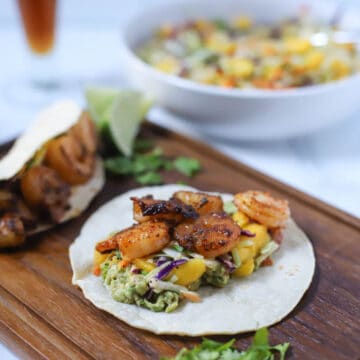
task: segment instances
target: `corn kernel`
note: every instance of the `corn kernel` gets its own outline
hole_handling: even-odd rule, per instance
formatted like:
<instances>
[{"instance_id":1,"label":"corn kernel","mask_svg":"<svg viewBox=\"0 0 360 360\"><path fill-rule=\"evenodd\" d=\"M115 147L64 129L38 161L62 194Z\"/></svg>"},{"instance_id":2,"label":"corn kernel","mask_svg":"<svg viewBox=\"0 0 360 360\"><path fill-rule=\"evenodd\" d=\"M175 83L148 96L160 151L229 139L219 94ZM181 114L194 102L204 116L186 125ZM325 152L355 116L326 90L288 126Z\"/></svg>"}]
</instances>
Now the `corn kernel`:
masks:
<instances>
[{"instance_id":1,"label":"corn kernel","mask_svg":"<svg viewBox=\"0 0 360 360\"><path fill-rule=\"evenodd\" d=\"M238 277L243 277L248 276L253 273L255 265L254 263L254 259L252 258L251 258L245 262L238 268L234 271L233 275L237 276Z\"/></svg>"},{"instance_id":2,"label":"corn kernel","mask_svg":"<svg viewBox=\"0 0 360 360\"><path fill-rule=\"evenodd\" d=\"M170 279L175 275L177 279L176 280L176 284L184 286L187 286L196 281L203 275L206 270L206 266L204 260L198 258L190 259L190 260L176 268L171 271L167 278Z\"/></svg>"},{"instance_id":3,"label":"corn kernel","mask_svg":"<svg viewBox=\"0 0 360 360\"><path fill-rule=\"evenodd\" d=\"M270 241L270 236L267 231L267 229L265 226L255 223L251 223L247 225L243 228L255 234L255 237L251 237L251 238L244 236L240 236L240 241L249 240L249 239L254 242L256 254Z\"/></svg>"},{"instance_id":4,"label":"corn kernel","mask_svg":"<svg viewBox=\"0 0 360 360\"><path fill-rule=\"evenodd\" d=\"M103 263L108 257L109 255L108 253L104 253L104 254L101 253L96 250L94 250L94 265L99 265Z\"/></svg>"},{"instance_id":5,"label":"corn kernel","mask_svg":"<svg viewBox=\"0 0 360 360\"><path fill-rule=\"evenodd\" d=\"M249 218L242 212L240 211L238 211L232 215L233 220L241 227L242 227L248 223L249 222Z\"/></svg>"},{"instance_id":6,"label":"corn kernel","mask_svg":"<svg viewBox=\"0 0 360 360\"><path fill-rule=\"evenodd\" d=\"M285 41L285 50L290 53L295 54L303 54L311 49L311 44L308 39L296 38L290 38Z\"/></svg>"},{"instance_id":7,"label":"corn kernel","mask_svg":"<svg viewBox=\"0 0 360 360\"><path fill-rule=\"evenodd\" d=\"M305 59L305 66L307 70L315 70L319 68L323 62L324 60L324 54L319 51L314 50L307 55Z\"/></svg>"},{"instance_id":8,"label":"corn kernel","mask_svg":"<svg viewBox=\"0 0 360 360\"><path fill-rule=\"evenodd\" d=\"M252 25L252 20L250 17L246 16L240 16L236 18L235 18L233 22L234 27L241 30L245 30L249 29Z\"/></svg>"},{"instance_id":9,"label":"corn kernel","mask_svg":"<svg viewBox=\"0 0 360 360\"><path fill-rule=\"evenodd\" d=\"M155 264L152 263L141 258L136 258L138 259L134 259L132 262L136 267L147 272L148 272L152 271L155 267Z\"/></svg>"}]
</instances>

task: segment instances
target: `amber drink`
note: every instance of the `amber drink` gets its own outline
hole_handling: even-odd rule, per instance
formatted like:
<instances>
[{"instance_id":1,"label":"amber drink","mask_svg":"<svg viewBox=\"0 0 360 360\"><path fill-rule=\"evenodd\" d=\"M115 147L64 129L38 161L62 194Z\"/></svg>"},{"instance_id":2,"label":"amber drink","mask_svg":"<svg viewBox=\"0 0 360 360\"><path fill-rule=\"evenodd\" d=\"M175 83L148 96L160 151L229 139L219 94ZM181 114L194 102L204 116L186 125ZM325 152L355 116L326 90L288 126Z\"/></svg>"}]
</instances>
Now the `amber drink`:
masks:
<instances>
[{"instance_id":1,"label":"amber drink","mask_svg":"<svg viewBox=\"0 0 360 360\"><path fill-rule=\"evenodd\" d=\"M19 7L23 25L28 43L33 52L40 55L47 54L53 49L55 32L56 12L56 0L18 0L18 5Z\"/></svg>"}]
</instances>

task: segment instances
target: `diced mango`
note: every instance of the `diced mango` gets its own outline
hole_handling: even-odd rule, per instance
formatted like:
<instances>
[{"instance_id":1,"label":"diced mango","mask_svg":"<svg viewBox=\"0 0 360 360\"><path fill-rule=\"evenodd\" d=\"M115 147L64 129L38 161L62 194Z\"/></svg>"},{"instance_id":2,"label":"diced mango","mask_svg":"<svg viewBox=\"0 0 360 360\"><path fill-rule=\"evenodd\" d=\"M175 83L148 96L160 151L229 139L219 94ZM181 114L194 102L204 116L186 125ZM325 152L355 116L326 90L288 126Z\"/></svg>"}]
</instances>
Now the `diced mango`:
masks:
<instances>
[{"instance_id":1,"label":"diced mango","mask_svg":"<svg viewBox=\"0 0 360 360\"><path fill-rule=\"evenodd\" d=\"M203 275L206 270L206 266L204 260L198 258L194 258L172 270L167 278L170 279L175 275L177 279L176 284L184 286L187 286L196 281Z\"/></svg>"},{"instance_id":2,"label":"diced mango","mask_svg":"<svg viewBox=\"0 0 360 360\"><path fill-rule=\"evenodd\" d=\"M206 43L207 48L216 52L221 53L227 55L233 55L236 50L237 46L237 44L229 39L226 35L215 33L210 36L209 37Z\"/></svg>"},{"instance_id":3,"label":"diced mango","mask_svg":"<svg viewBox=\"0 0 360 360\"><path fill-rule=\"evenodd\" d=\"M99 265L103 263L108 257L109 255L109 253L101 253L96 250L94 250L94 265Z\"/></svg>"},{"instance_id":4,"label":"diced mango","mask_svg":"<svg viewBox=\"0 0 360 360\"><path fill-rule=\"evenodd\" d=\"M246 242L244 239L245 237L241 237L241 238L236 247L238 249L246 248L247 249L250 251L250 255L251 257L255 257L256 253L256 249L255 242L254 242L250 239L252 238L246 237ZM244 260L241 257L245 255L246 253L241 254L241 252L239 252L239 255L242 261L246 261Z\"/></svg>"},{"instance_id":5,"label":"diced mango","mask_svg":"<svg viewBox=\"0 0 360 360\"><path fill-rule=\"evenodd\" d=\"M235 88L237 83L235 78L231 76L226 76L224 75L219 78L218 85L222 86L226 88Z\"/></svg>"},{"instance_id":6,"label":"diced mango","mask_svg":"<svg viewBox=\"0 0 360 360\"><path fill-rule=\"evenodd\" d=\"M241 227L242 227L249 223L249 218L243 212L239 211L238 211L232 215L233 220Z\"/></svg>"},{"instance_id":7,"label":"diced mango","mask_svg":"<svg viewBox=\"0 0 360 360\"><path fill-rule=\"evenodd\" d=\"M235 18L233 22L234 27L241 30L245 30L249 29L252 25L252 20L250 17L246 16L240 16L236 18Z\"/></svg>"},{"instance_id":8,"label":"diced mango","mask_svg":"<svg viewBox=\"0 0 360 360\"><path fill-rule=\"evenodd\" d=\"M253 73L254 71L254 67L253 63L249 60L242 58L230 58L232 59L228 59L226 67L227 67L226 70L232 75L242 78L246 78L250 77Z\"/></svg>"},{"instance_id":9,"label":"diced mango","mask_svg":"<svg viewBox=\"0 0 360 360\"><path fill-rule=\"evenodd\" d=\"M313 50L306 56L305 61L305 66L307 70L315 70L319 68L323 62L324 60L324 55L322 52L315 50Z\"/></svg>"},{"instance_id":10,"label":"diced mango","mask_svg":"<svg viewBox=\"0 0 360 360\"><path fill-rule=\"evenodd\" d=\"M340 60L335 60L331 63L330 68L334 78L337 79L339 79L349 75L351 71L350 67L344 62Z\"/></svg>"},{"instance_id":11,"label":"diced mango","mask_svg":"<svg viewBox=\"0 0 360 360\"><path fill-rule=\"evenodd\" d=\"M249 276L254 271L255 263L254 265L254 260L255 259L251 258L245 262L238 268L234 271L233 275L237 276L238 277L242 277Z\"/></svg>"},{"instance_id":12,"label":"diced mango","mask_svg":"<svg viewBox=\"0 0 360 360\"><path fill-rule=\"evenodd\" d=\"M270 236L268 232L266 227L260 224L255 223L251 223L247 225L243 228L256 235L255 236L250 238L246 236L241 236L240 241L249 240L249 239L254 242L256 254L270 241Z\"/></svg>"},{"instance_id":13,"label":"diced mango","mask_svg":"<svg viewBox=\"0 0 360 360\"><path fill-rule=\"evenodd\" d=\"M176 74L180 70L180 66L177 60L171 57L167 57L163 59L155 64L155 68L156 68L161 71L170 74Z\"/></svg>"},{"instance_id":14,"label":"diced mango","mask_svg":"<svg viewBox=\"0 0 360 360\"><path fill-rule=\"evenodd\" d=\"M139 258L136 259L131 262L138 268L147 272L149 272L153 270L156 267L155 264L154 264L150 262L145 259Z\"/></svg>"},{"instance_id":15,"label":"diced mango","mask_svg":"<svg viewBox=\"0 0 360 360\"><path fill-rule=\"evenodd\" d=\"M253 257L253 248L251 247L240 247L238 250L239 255L242 263L244 263L248 260Z\"/></svg>"},{"instance_id":16,"label":"diced mango","mask_svg":"<svg viewBox=\"0 0 360 360\"><path fill-rule=\"evenodd\" d=\"M280 66L271 66L273 67L268 67L266 68L265 77L268 81L276 81L280 79L283 75L283 71Z\"/></svg>"},{"instance_id":17,"label":"diced mango","mask_svg":"<svg viewBox=\"0 0 360 360\"><path fill-rule=\"evenodd\" d=\"M308 39L298 38L287 38L284 45L286 51L292 54L303 54L311 49L311 44Z\"/></svg>"}]
</instances>

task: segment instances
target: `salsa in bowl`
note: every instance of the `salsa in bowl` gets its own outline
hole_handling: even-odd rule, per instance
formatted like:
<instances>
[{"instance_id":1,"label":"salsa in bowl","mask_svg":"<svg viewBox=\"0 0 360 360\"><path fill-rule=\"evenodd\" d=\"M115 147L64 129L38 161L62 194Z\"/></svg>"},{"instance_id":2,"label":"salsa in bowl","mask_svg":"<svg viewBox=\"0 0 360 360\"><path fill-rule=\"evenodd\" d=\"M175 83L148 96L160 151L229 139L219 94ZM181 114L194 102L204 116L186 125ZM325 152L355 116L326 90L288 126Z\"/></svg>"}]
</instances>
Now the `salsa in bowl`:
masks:
<instances>
[{"instance_id":1,"label":"salsa in bowl","mask_svg":"<svg viewBox=\"0 0 360 360\"><path fill-rule=\"evenodd\" d=\"M239 60L226 55L218 57L217 61L230 63L230 72L239 72L246 79L235 82L230 76L230 86L222 86L215 82L226 81L227 74L216 64L216 74L211 67L203 71L203 66L190 68L167 60L158 69L143 60L139 50L163 24L172 24L170 29L165 27L164 31L169 33L185 24L192 24L199 19L207 19L206 22L222 19L230 23L238 16L246 24L247 18L252 19L253 24L267 24L271 27L284 21L298 16L304 2L299 0L290 0L286 2L279 0L245 0L240 2L235 0L193 0L191 1L174 2L145 9L139 14L131 19L122 31L123 64L129 81L136 88L154 97L159 105L180 116L183 121L190 123L194 130L210 135L232 140L271 140L292 137L313 132L323 127L345 119L359 109L358 93L360 89L360 74L355 71L356 56L349 62L350 56L320 55L316 51L320 49L307 49L299 36L288 39L288 50L302 52L301 47L305 47L306 55L291 55L291 61L307 59L307 67L312 62L316 69L316 62L321 63L320 70L313 70L314 78L309 79L307 70L301 75L277 80L279 69L276 59L269 56L262 57L259 66L256 62L248 65L246 55ZM308 5L308 14L314 24L329 24L338 11L336 5L329 1L322 0ZM339 22L339 29L354 29L360 22L360 12L352 9L344 12ZM323 66L332 68L331 76L323 78L317 74L324 75ZM257 70L266 68L266 76L257 76ZM354 51L339 46L340 52ZM190 76L200 77L200 81L191 81ZM281 75L287 74L280 63ZM263 86L254 86L255 75L257 84ZM224 42L212 46L223 46Z\"/></svg>"}]
</instances>

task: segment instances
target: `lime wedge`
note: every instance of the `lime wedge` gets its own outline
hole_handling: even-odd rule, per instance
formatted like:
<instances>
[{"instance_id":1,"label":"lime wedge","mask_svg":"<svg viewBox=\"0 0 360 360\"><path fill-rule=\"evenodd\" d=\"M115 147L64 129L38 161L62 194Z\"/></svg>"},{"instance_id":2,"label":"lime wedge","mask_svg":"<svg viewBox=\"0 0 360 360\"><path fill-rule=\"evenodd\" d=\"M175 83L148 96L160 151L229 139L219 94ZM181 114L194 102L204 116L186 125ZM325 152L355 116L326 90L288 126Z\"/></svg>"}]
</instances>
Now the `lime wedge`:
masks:
<instances>
[{"instance_id":1,"label":"lime wedge","mask_svg":"<svg viewBox=\"0 0 360 360\"><path fill-rule=\"evenodd\" d=\"M123 91L111 88L95 87L88 87L85 92L85 96L88 104L88 108L91 116L97 125L100 130L103 130L109 122L109 116L110 112L109 109L111 108L115 98Z\"/></svg>"},{"instance_id":2,"label":"lime wedge","mask_svg":"<svg viewBox=\"0 0 360 360\"><path fill-rule=\"evenodd\" d=\"M152 104L152 101L139 92L133 91L123 91L117 95L114 100L107 116L109 116L109 127L112 139L119 150L126 156L132 156L134 141L139 130L139 127L145 116Z\"/></svg>"}]
</instances>

